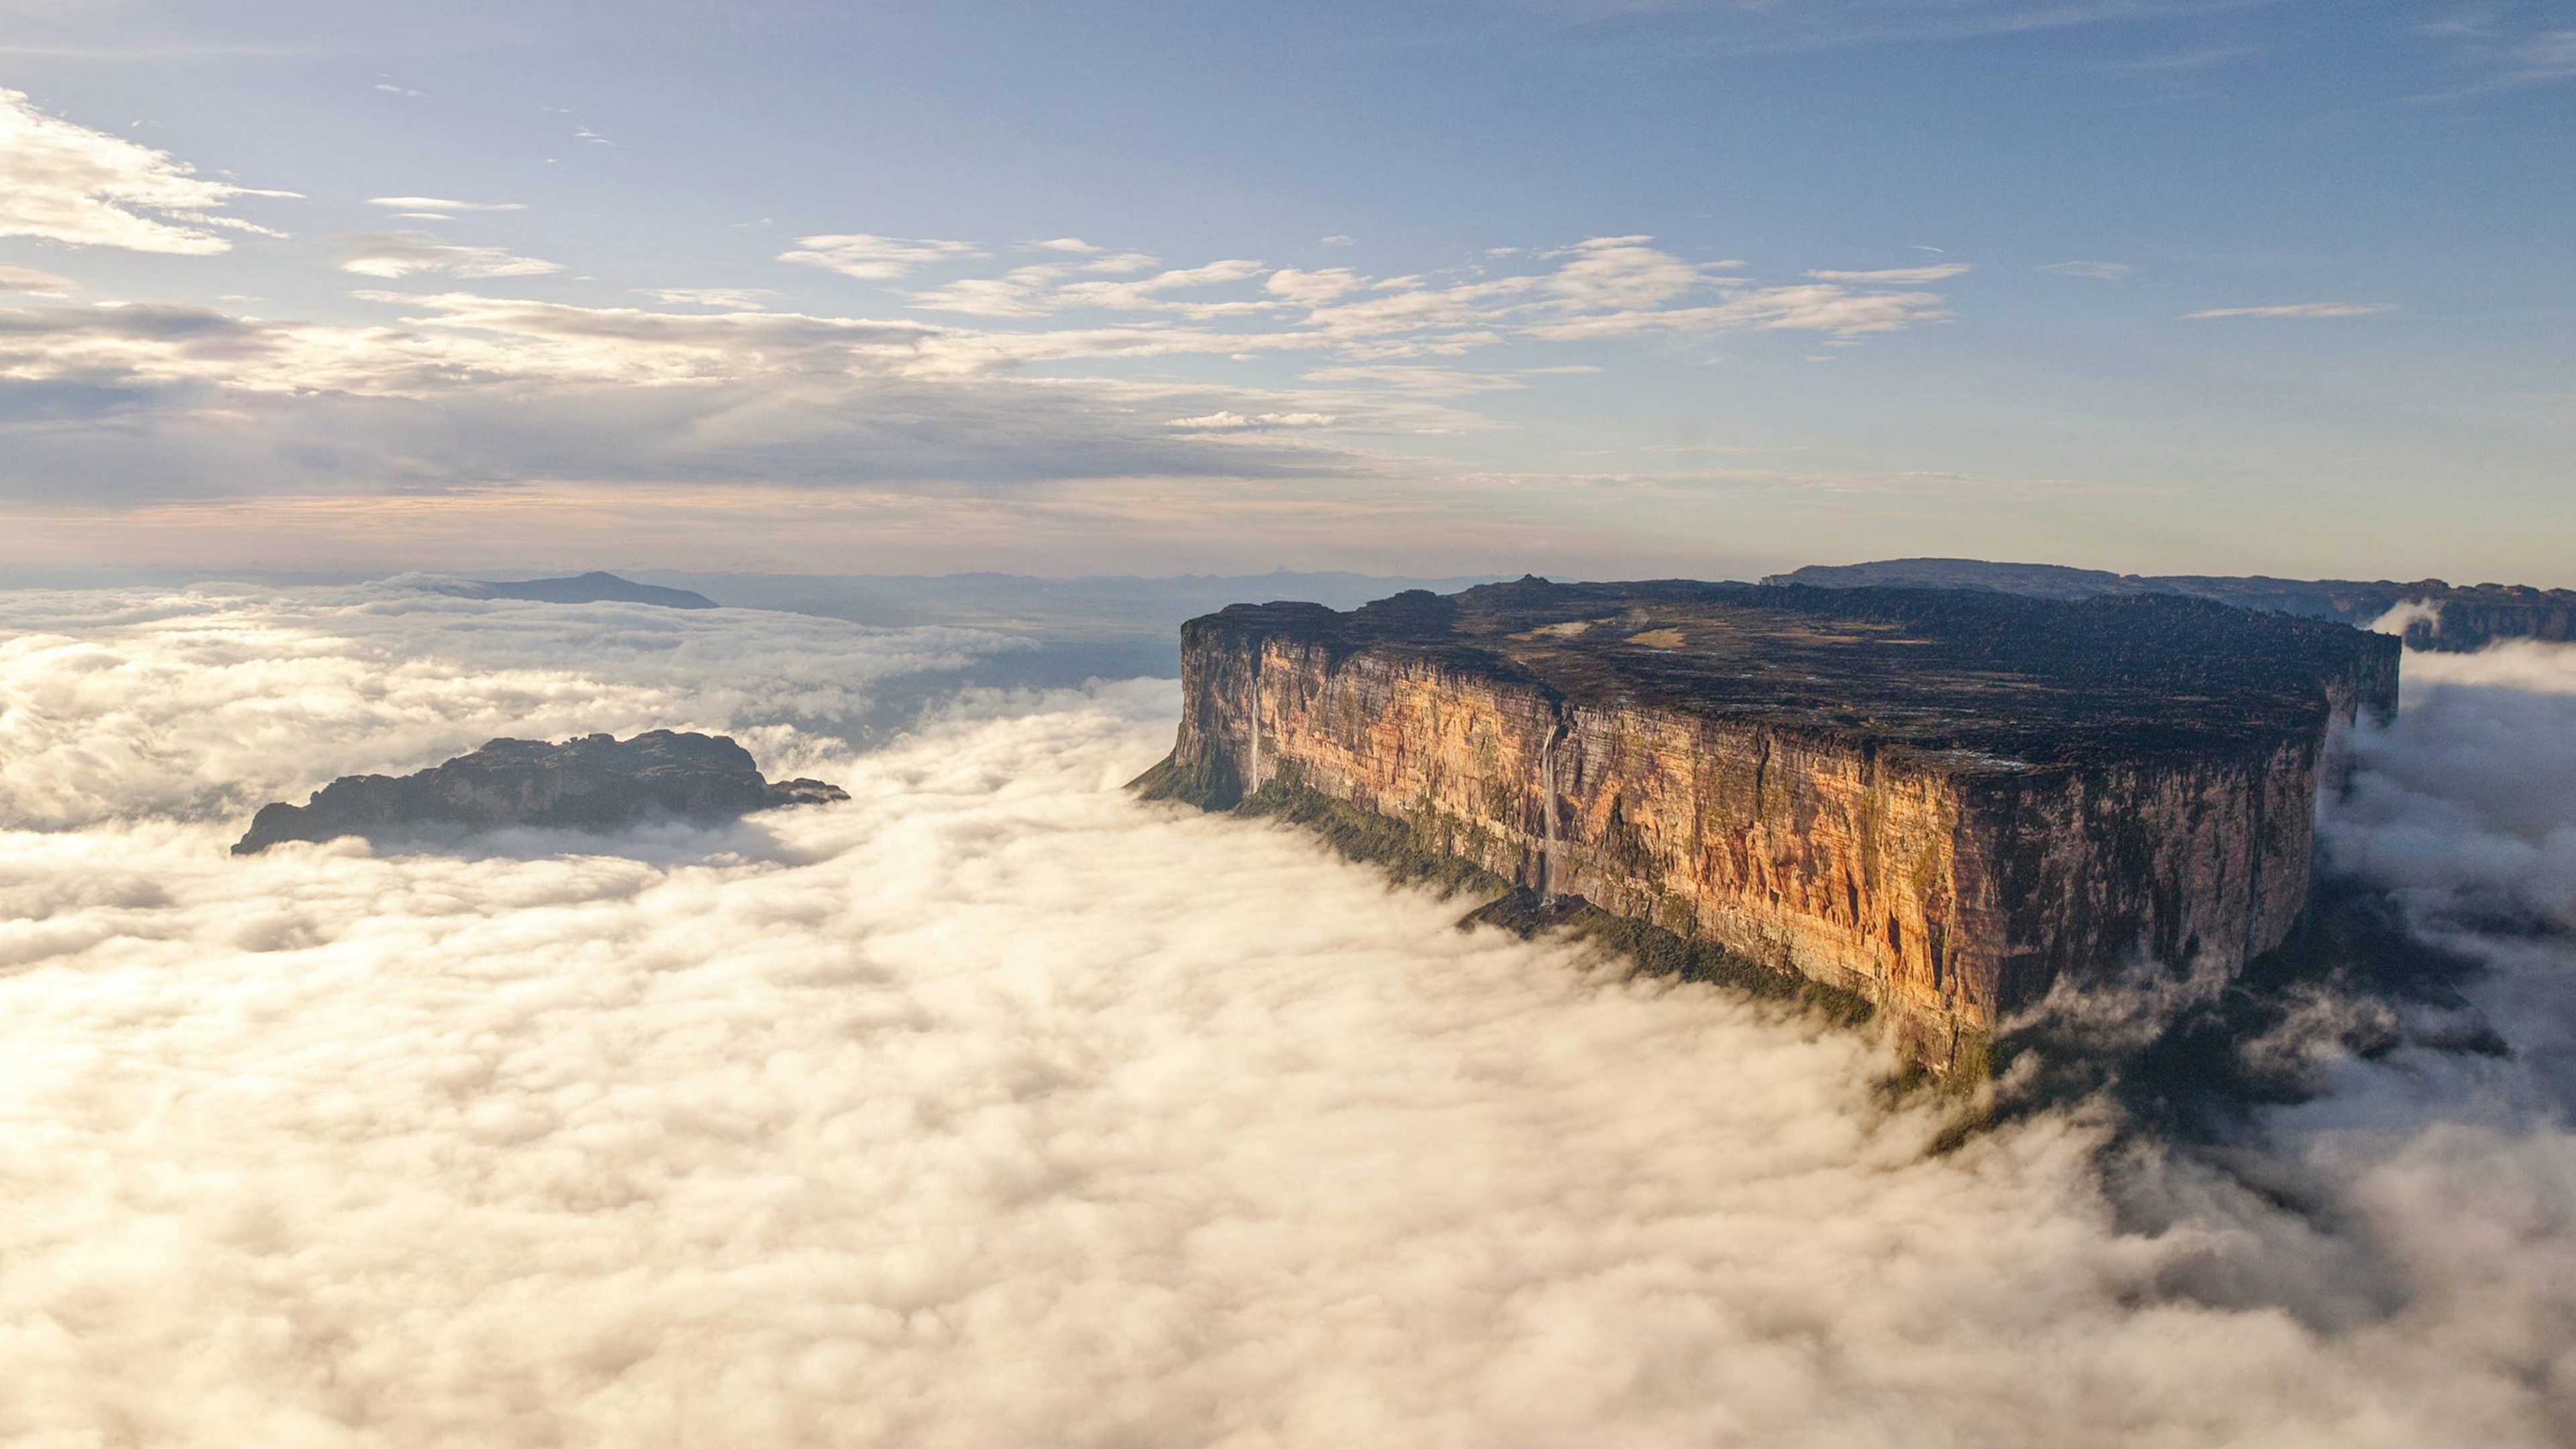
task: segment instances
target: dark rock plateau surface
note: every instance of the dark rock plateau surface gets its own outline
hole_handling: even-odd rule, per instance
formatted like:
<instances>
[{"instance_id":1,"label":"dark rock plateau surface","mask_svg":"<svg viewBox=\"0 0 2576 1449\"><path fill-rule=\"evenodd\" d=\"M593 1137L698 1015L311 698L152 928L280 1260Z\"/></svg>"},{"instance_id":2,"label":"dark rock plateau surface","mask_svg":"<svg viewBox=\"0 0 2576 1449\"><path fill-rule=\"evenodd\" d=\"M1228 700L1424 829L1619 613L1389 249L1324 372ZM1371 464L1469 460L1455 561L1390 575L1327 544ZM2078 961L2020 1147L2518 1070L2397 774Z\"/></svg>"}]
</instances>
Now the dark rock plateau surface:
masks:
<instances>
[{"instance_id":1,"label":"dark rock plateau surface","mask_svg":"<svg viewBox=\"0 0 2576 1449\"><path fill-rule=\"evenodd\" d=\"M1183 626L1184 714L1173 754L1136 783L1146 795L1298 819L1427 878L1521 891L1539 917L1574 899L1672 942L1677 960L1724 954L1885 1013L1912 1059L1938 1072L1984 1073L1997 1030L2060 986L2107 982L2139 964L2233 974L2287 939L2309 900L2315 799L2357 714L2394 711L2400 641L2337 624L2153 592L2065 602L1990 591L1810 588L1686 582L1556 585L1534 578L1446 595L1409 592L1345 613L1310 604L1236 605Z\"/></svg>"},{"instance_id":2,"label":"dark rock plateau surface","mask_svg":"<svg viewBox=\"0 0 2576 1449\"><path fill-rule=\"evenodd\" d=\"M773 783L762 777L751 755L731 738L656 730L622 741L602 733L555 743L504 738L413 776L347 776L314 793L306 806L272 803L261 809L232 853L249 855L286 841L324 841L350 834L371 838L423 828L521 825L600 830L658 817L717 822L764 809L848 799L836 786L804 778Z\"/></svg>"},{"instance_id":3,"label":"dark rock plateau surface","mask_svg":"<svg viewBox=\"0 0 2576 1449\"><path fill-rule=\"evenodd\" d=\"M1827 587L1918 587L1985 590L2067 600L2113 595L2164 594L2207 599L2236 607L2335 620L2364 627L2403 604L2402 636L2408 649L2469 653L2502 639L2576 640L2576 591L2487 583L2460 587L2435 578L2413 582L2333 580L2307 581L2254 576L2139 576L2045 564L2002 563L1971 559L1915 558L1847 565L1811 566L1763 579L1763 584Z\"/></svg>"}]
</instances>

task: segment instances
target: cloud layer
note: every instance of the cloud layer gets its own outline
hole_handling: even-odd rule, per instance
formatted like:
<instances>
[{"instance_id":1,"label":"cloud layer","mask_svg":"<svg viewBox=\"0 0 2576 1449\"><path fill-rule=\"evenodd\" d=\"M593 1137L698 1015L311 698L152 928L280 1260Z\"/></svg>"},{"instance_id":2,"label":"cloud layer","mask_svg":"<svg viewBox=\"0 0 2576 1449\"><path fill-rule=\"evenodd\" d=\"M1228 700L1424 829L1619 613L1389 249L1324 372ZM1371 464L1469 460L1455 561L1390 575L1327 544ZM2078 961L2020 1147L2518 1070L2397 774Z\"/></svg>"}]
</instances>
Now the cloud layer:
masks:
<instances>
[{"instance_id":1,"label":"cloud layer","mask_svg":"<svg viewBox=\"0 0 2576 1449\"><path fill-rule=\"evenodd\" d=\"M2228 1164L2148 1155L2100 1172L2086 1123L2055 1115L1928 1157L1936 1114L1873 1097L1874 1046L1707 991L1622 983L1559 948L1450 929L1457 906L1387 889L1294 833L1135 805L1116 784L1167 745L1176 702L1166 682L960 702L893 749L856 756L813 721L937 643L737 610L684 616L337 591L280 595L10 595L10 623L49 640L11 657L0 778L10 821L80 827L0 834L0 1051L0 1305L0 1436L383 1445L743 1440L772 1444L1245 1444L2546 1443L2576 1404L2576 1151L2559 1121L2516 1097L2510 1064L2355 1066L2346 1091L2275 1122L2276 1146ZM410 768L489 730L626 726L654 716L741 733L762 757L847 784L854 800L713 832L507 842L484 857L376 856L353 844L226 859L244 792L313 784L354 760ZM23 732L63 716L104 743Z\"/></svg>"},{"instance_id":2,"label":"cloud layer","mask_svg":"<svg viewBox=\"0 0 2576 1449\"><path fill-rule=\"evenodd\" d=\"M437 487L740 481L867 486L892 480L973 489L1002 483L1196 475L1238 482L1367 474L1438 478L1453 466L1388 440L1448 437L1497 426L1468 407L1431 401L1526 390L1529 379L1596 363L1480 368L1478 359L1504 348L1766 332L1817 333L1836 346L1948 319L1944 296L1922 288L1968 271L1963 263L1762 281L1734 261L1693 261L1644 235L1598 236L1553 249L1497 248L1438 272L1385 276L1232 257L1182 263L1064 235L1015 244L1028 263L977 276L991 251L971 241L851 232L805 234L773 261L878 284L881 316L793 310L759 285L626 287L663 307L502 295L504 283L573 289L596 280L503 243L393 227L330 236L337 271L386 283L435 278L444 291L360 289L312 320L161 299L44 306L75 286L49 272L0 268L0 286L40 301L0 308L0 432L13 442L8 493L40 508L70 497L110 509L232 494L372 495ZM0 92L0 235L180 253L224 251L223 230L266 231L215 209L252 192L155 150L45 114L18 92ZM404 220L508 226L524 204L402 193L364 200ZM1297 419L1292 440L1281 427L1168 427L1171 418ZM1243 362L1269 362L1262 385L1237 382Z\"/></svg>"}]
</instances>

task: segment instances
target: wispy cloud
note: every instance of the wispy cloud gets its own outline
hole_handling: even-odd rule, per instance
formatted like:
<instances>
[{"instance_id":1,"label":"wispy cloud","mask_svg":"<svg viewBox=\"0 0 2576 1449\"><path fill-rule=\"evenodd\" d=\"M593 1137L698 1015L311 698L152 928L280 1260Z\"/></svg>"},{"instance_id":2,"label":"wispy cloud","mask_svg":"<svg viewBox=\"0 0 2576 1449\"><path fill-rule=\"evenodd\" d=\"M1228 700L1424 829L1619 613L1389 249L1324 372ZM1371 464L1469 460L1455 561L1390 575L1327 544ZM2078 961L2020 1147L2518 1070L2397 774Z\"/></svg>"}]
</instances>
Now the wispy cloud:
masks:
<instances>
[{"instance_id":1,"label":"wispy cloud","mask_svg":"<svg viewBox=\"0 0 2576 1449\"><path fill-rule=\"evenodd\" d=\"M2120 262L2091 260L2072 260L2039 266L2039 271L2100 281L2119 281L2130 277L2135 270L2132 265Z\"/></svg>"},{"instance_id":2,"label":"wispy cloud","mask_svg":"<svg viewBox=\"0 0 2576 1449\"><path fill-rule=\"evenodd\" d=\"M1171 419L1165 426L1177 430L1200 432L1248 432L1327 427L1337 421L1333 414L1310 412L1246 414L1222 410L1198 416Z\"/></svg>"},{"instance_id":3,"label":"wispy cloud","mask_svg":"<svg viewBox=\"0 0 2576 1449\"><path fill-rule=\"evenodd\" d=\"M0 265L0 292L45 296L59 296L71 290L74 284L68 279L50 273L28 268Z\"/></svg>"},{"instance_id":4,"label":"wispy cloud","mask_svg":"<svg viewBox=\"0 0 2576 1449\"><path fill-rule=\"evenodd\" d=\"M672 305L710 306L734 310L763 311L779 294L771 289L739 287L704 287L700 288L656 288L638 289L638 293Z\"/></svg>"},{"instance_id":5,"label":"wispy cloud","mask_svg":"<svg viewBox=\"0 0 2576 1449\"><path fill-rule=\"evenodd\" d=\"M199 176L193 167L163 152L55 117L37 108L25 93L0 88L0 235L155 253L203 255L225 252L231 245L220 230L279 238L284 233L215 210L243 197L293 197L296 193L252 188Z\"/></svg>"},{"instance_id":6,"label":"wispy cloud","mask_svg":"<svg viewBox=\"0 0 2576 1449\"><path fill-rule=\"evenodd\" d=\"M2182 320L2204 320L2232 318L2315 319L2372 315L2397 310L2393 303L2318 302L2218 308L2183 314Z\"/></svg>"},{"instance_id":7,"label":"wispy cloud","mask_svg":"<svg viewBox=\"0 0 2576 1449\"><path fill-rule=\"evenodd\" d=\"M822 234L799 237L796 248L779 254L778 260L823 269L861 280L888 280L904 276L931 263L983 256L982 252L968 243L951 240L889 237L870 234Z\"/></svg>"},{"instance_id":8,"label":"wispy cloud","mask_svg":"<svg viewBox=\"0 0 2576 1449\"><path fill-rule=\"evenodd\" d=\"M1942 263L1923 267L1870 270L1810 270L1803 275L1816 280L1865 285L1917 285L1943 281L1972 271L1971 263Z\"/></svg>"},{"instance_id":9,"label":"wispy cloud","mask_svg":"<svg viewBox=\"0 0 2576 1449\"><path fill-rule=\"evenodd\" d=\"M408 98L427 98L426 92L385 82L374 83L373 89L378 92Z\"/></svg>"},{"instance_id":10,"label":"wispy cloud","mask_svg":"<svg viewBox=\"0 0 2576 1449\"><path fill-rule=\"evenodd\" d=\"M2576 80L2576 29L2558 25L2543 29L2532 26L2521 16L2490 13L2463 13L2416 29L2418 34L2449 44L2451 60L2477 79L2409 98L2417 103L2454 101Z\"/></svg>"},{"instance_id":11,"label":"wispy cloud","mask_svg":"<svg viewBox=\"0 0 2576 1449\"><path fill-rule=\"evenodd\" d=\"M2200 70L2263 54L2264 48L2256 46L2210 46L2175 52L2132 58L2109 63L2103 69L2148 73Z\"/></svg>"},{"instance_id":12,"label":"wispy cloud","mask_svg":"<svg viewBox=\"0 0 2576 1449\"><path fill-rule=\"evenodd\" d=\"M422 196L390 196L367 199L367 205L403 211L451 213L470 212L513 212L527 209L524 203L510 202L491 203Z\"/></svg>"},{"instance_id":13,"label":"wispy cloud","mask_svg":"<svg viewBox=\"0 0 2576 1449\"><path fill-rule=\"evenodd\" d=\"M1353 365L1315 369L1304 374L1305 381L1338 384L1364 383L1415 396L1449 398L1488 392L1519 390L1528 386L1514 377L1421 365Z\"/></svg>"},{"instance_id":14,"label":"wispy cloud","mask_svg":"<svg viewBox=\"0 0 2576 1449\"><path fill-rule=\"evenodd\" d=\"M467 279L486 279L550 274L564 270L558 263L518 255L500 247L451 244L426 231L393 230L342 235L334 239L341 250L340 269L360 275L390 280L421 273L441 273Z\"/></svg>"},{"instance_id":15,"label":"wispy cloud","mask_svg":"<svg viewBox=\"0 0 2576 1449\"><path fill-rule=\"evenodd\" d=\"M1314 271L1284 268L1273 273L1264 284L1265 290L1292 302L1310 306L1325 303L1366 287L1369 282L1346 268L1333 268Z\"/></svg>"},{"instance_id":16,"label":"wispy cloud","mask_svg":"<svg viewBox=\"0 0 2576 1449\"><path fill-rule=\"evenodd\" d=\"M1854 0L1850 3L1738 4L1710 7L1696 43L1715 53L1749 55L1805 51L1860 45L1947 41L2187 17L2241 7L2247 0L1945 0L1933 5L1909 0Z\"/></svg>"}]
</instances>

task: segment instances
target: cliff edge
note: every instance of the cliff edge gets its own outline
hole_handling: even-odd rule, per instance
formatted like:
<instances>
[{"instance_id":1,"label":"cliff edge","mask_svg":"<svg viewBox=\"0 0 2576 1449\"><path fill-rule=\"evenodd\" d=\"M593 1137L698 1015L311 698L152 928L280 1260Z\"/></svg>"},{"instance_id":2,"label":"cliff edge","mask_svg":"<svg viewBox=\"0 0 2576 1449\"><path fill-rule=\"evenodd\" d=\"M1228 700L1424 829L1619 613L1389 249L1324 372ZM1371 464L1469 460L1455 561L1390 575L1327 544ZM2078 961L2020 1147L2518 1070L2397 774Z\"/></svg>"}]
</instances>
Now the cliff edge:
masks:
<instances>
[{"instance_id":1,"label":"cliff edge","mask_svg":"<svg viewBox=\"0 0 2576 1449\"><path fill-rule=\"evenodd\" d=\"M2058 601L1995 593L1659 582L1562 586L1531 578L1445 596L1409 592L1346 613L1306 604L1237 605L1183 626L1184 714L1173 754L1135 783L1144 794L1203 806L1345 810L1395 826L1412 846L1558 903L1569 899L1869 1001L1892 1017L1906 1052L1935 1071L1978 1073L1998 1025L2060 984L2102 978L2139 960L2232 972L2285 938L2308 900L2315 795L2357 715L2394 710L2400 641L2331 624L2159 594Z\"/></svg>"}]
</instances>

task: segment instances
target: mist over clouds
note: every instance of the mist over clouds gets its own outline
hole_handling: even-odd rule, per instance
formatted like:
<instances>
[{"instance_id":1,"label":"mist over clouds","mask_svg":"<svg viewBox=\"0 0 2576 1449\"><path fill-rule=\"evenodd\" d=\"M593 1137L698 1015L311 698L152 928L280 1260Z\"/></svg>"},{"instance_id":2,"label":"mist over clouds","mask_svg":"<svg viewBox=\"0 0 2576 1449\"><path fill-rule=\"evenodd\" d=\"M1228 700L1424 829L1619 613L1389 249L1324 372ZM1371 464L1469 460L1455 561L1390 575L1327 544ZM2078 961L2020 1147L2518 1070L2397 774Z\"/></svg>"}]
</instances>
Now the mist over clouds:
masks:
<instances>
[{"instance_id":1,"label":"mist over clouds","mask_svg":"<svg viewBox=\"0 0 2576 1449\"><path fill-rule=\"evenodd\" d=\"M285 590L202 586L181 591L0 592L0 797L10 826L58 827L172 812L196 819L241 813L351 773L408 773L507 734L550 738L661 727L735 732L770 773L801 773L814 734L847 734L871 700L873 681L1026 647L1021 641L987 631L933 627L887 630L756 610L678 611L639 604L555 605L455 597L432 575L350 587Z\"/></svg>"},{"instance_id":2,"label":"mist over clouds","mask_svg":"<svg viewBox=\"0 0 2576 1449\"><path fill-rule=\"evenodd\" d=\"M1931 1155L1942 1104L1880 1096L1880 1046L1705 988L1631 982L1567 947L1451 928L1460 906L1385 886L1291 831L1134 803L1117 786L1168 747L1178 701L1168 681L960 699L874 752L835 732L881 681L991 646L970 631L871 631L800 616L473 601L391 584L364 589L0 596L0 909L0 1439L224 1445L998 1444L2547 1445L2576 1414L2576 1138L2524 1062L2414 1054L2340 1068L2335 1090L2225 1154L2101 1149L2098 1121L2055 1112ZM514 839L468 855L378 854L355 842L226 858L246 806L356 768L417 768L484 737L664 725L729 729L778 768L840 782L854 799L711 831ZM2567 798L2531 785L2576 743L2563 653L2434 661L2393 729L2363 741L2364 778L2332 829L2338 859L2405 884L2430 917L2503 841L2537 842L2515 898L2563 901ZM2566 938L2524 934L2494 984L2522 1005L2515 1039L2570 1019ZM2458 709L2495 725L2487 750L2461 752Z\"/></svg>"}]
</instances>

